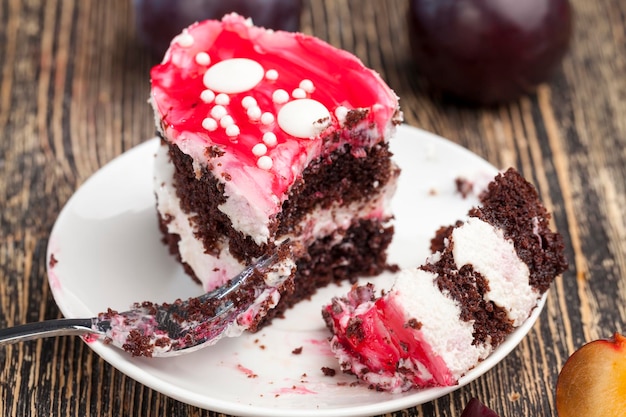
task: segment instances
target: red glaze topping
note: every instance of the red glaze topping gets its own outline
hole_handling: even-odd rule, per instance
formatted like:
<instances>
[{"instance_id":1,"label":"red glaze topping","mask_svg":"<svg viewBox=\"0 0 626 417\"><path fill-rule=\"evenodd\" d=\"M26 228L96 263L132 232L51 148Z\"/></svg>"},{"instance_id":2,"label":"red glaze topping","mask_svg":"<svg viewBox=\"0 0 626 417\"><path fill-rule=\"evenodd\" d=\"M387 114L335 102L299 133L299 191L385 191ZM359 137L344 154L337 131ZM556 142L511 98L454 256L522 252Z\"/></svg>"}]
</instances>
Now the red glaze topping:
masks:
<instances>
[{"instance_id":1,"label":"red glaze topping","mask_svg":"<svg viewBox=\"0 0 626 417\"><path fill-rule=\"evenodd\" d=\"M220 147L219 156L227 155L220 166L222 176L237 182L239 176L254 182L268 193L271 188L274 203L282 199L301 171L310 161L322 154L328 153L347 142L355 147L368 147L383 139L397 110L397 98L376 73L364 67L357 58L318 39L301 34L267 30L253 26L241 16L231 14L218 21L209 20L192 25L174 39L162 63L151 70L153 105L158 114L165 138L176 144L198 163L207 163L217 152L206 152L207 147ZM350 128L357 126L372 131L356 135ZM340 138L333 137L336 131L340 131Z\"/></svg>"},{"instance_id":2,"label":"red glaze topping","mask_svg":"<svg viewBox=\"0 0 626 417\"><path fill-rule=\"evenodd\" d=\"M332 323L337 341L350 356L365 367L367 373L361 376L367 379L369 372L383 376L396 376L413 386L422 387L452 385L456 382L442 358L433 352L430 346L423 338L418 323L414 320L407 321L402 307L395 301L394 297L386 296L379 298L367 309L363 309L364 294L368 299L372 288L358 287L352 290L344 300L347 311L333 304L326 307L325 315ZM351 317L348 321L345 317L346 313ZM379 387L384 390L390 387Z\"/></svg>"}]
</instances>

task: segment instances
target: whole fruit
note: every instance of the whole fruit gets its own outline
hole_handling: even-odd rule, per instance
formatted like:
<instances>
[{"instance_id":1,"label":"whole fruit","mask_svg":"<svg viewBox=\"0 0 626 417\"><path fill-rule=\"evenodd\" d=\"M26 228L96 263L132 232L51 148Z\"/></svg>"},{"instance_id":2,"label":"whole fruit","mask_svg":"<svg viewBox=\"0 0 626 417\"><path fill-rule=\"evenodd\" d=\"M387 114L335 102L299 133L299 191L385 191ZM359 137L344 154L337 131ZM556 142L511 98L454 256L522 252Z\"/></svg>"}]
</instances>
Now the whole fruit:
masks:
<instances>
[{"instance_id":1,"label":"whole fruit","mask_svg":"<svg viewBox=\"0 0 626 417\"><path fill-rule=\"evenodd\" d=\"M619 333L615 333L611 339L600 339L585 344L570 356L559 374L556 390L556 406L559 417L609 417L626 415L626 338Z\"/></svg>"},{"instance_id":2,"label":"whole fruit","mask_svg":"<svg viewBox=\"0 0 626 417\"><path fill-rule=\"evenodd\" d=\"M470 102L489 104L515 99L522 94L533 91L537 85L546 80L559 64L568 48L572 27L572 11L568 0L409 0L409 28L412 51L418 70L434 89Z\"/></svg>"},{"instance_id":3,"label":"whole fruit","mask_svg":"<svg viewBox=\"0 0 626 417\"><path fill-rule=\"evenodd\" d=\"M300 18L302 6L302 0L133 0L134 9L137 32L140 39L150 50L155 57L160 59L168 48L172 39L186 27L195 22L207 19L221 19L225 14L233 12L252 19L255 25L277 30L296 31L300 28Z\"/></svg>"},{"instance_id":4,"label":"whole fruit","mask_svg":"<svg viewBox=\"0 0 626 417\"><path fill-rule=\"evenodd\" d=\"M489 408L476 398L472 398L467 404L460 417L499 417L494 411Z\"/></svg>"}]
</instances>

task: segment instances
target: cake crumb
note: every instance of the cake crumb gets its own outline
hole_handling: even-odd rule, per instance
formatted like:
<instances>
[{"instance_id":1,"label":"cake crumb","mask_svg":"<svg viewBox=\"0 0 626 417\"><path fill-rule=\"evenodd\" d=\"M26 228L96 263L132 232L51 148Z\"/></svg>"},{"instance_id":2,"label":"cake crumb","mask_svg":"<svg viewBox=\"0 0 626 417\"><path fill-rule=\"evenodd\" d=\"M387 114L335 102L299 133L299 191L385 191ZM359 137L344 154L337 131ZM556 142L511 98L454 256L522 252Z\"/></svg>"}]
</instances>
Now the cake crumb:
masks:
<instances>
[{"instance_id":1,"label":"cake crumb","mask_svg":"<svg viewBox=\"0 0 626 417\"><path fill-rule=\"evenodd\" d=\"M133 356L139 356L152 357L154 347L150 343L150 338L144 335L137 330L132 329L126 339L126 342L122 346L123 349L128 352Z\"/></svg>"},{"instance_id":2,"label":"cake crumb","mask_svg":"<svg viewBox=\"0 0 626 417\"><path fill-rule=\"evenodd\" d=\"M218 158L224 155L225 152L217 146L210 146L206 148L204 153L207 158L207 159Z\"/></svg>"},{"instance_id":3,"label":"cake crumb","mask_svg":"<svg viewBox=\"0 0 626 417\"><path fill-rule=\"evenodd\" d=\"M303 347L301 346L292 350L292 354L297 355L301 354L303 350Z\"/></svg>"},{"instance_id":4,"label":"cake crumb","mask_svg":"<svg viewBox=\"0 0 626 417\"><path fill-rule=\"evenodd\" d=\"M332 377L336 375L336 370L332 368L328 367L322 367L321 369L324 375Z\"/></svg>"},{"instance_id":5,"label":"cake crumb","mask_svg":"<svg viewBox=\"0 0 626 417\"><path fill-rule=\"evenodd\" d=\"M410 318L406 324L405 322L405 327L408 327L413 329L420 330L423 324L414 318Z\"/></svg>"},{"instance_id":6,"label":"cake crumb","mask_svg":"<svg viewBox=\"0 0 626 417\"><path fill-rule=\"evenodd\" d=\"M456 188L457 192L461 194L461 195L464 199L468 197L473 191L474 186L472 182L465 178L461 177L457 177L455 180Z\"/></svg>"},{"instance_id":7,"label":"cake crumb","mask_svg":"<svg viewBox=\"0 0 626 417\"><path fill-rule=\"evenodd\" d=\"M50 257L49 263L49 267L52 268L58 263L58 261L55 256L53 252Z\"/></svg>"}]
</instances>

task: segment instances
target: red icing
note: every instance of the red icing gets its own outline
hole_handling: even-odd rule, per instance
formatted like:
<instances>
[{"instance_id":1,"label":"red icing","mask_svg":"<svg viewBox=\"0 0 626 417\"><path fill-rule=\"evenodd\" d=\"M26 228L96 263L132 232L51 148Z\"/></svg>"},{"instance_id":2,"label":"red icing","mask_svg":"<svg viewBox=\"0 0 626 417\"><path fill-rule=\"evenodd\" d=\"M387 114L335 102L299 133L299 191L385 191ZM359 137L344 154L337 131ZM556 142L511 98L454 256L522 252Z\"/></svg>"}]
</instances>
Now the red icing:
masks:
<instances>
[{"instance_id":1,"label":"red icing","mask_svg":"<svg viewBox=\"0 0 626 417\"><path fill-rule=\"evenodd\" d=\"M81 336L83 340L87 343L93 343L99 340L99 336L95 334L86 334Z\"/></svg>"},{"instance_id":2,"label":"red icing","mask_svg":"<svg viewBox=\"0 0 626 417\"><path fill-rule=\"evenodd\" d=\"M378 131L379 140L397 108L397 98L376 73L364 67L356 57L313 37L285 32L274 32L247 25L242 17L230 14L221 21L206 21L189 26L187 32L193 39L193 44L185 46L174 40L162 63L151 70L153 101L162 119L162 124L168 139L176 143L188 140L200 141L202 146L217 145L225 152L233 154L242 165L256 169L258 156L252 155L253 146L262 142L263 132L273 131L279 140L276 147L268 147L268 155L274 160L272 186L273 195L282 196L299 172L293 172L292 167L300 167L320 154L333 151L342 142L305 139L294 138L281 129L276 122L268 126L250 120L241 102L245 96L253 96L263 112L269 111L276 117L282 105L272 102L272 94L277 89L283 89L290 94L305 79L312 80L315 90L306 96L322 103L331 113L331 127L324 132L324 136L337 130L342 131L343 139L357 146L366 145L360 137L342 129L333 111L340 105L352 109L369 109L366 124L375 126ZM207 67L196 63L195 56L200 51L207 52L211 60L209 68L216 63L233 58L247 58L260 63L264 70L277 70L279 79L273 81L265 78L250 91L228 95L231 103L225 106L241 133L234 143L221 126L211 133L202 127L202 122L216 103L204 103L200 98L201 92L206 89L202 79Z\"/></svg>"},{"instance_id":3,"label":"red icing","mask_svg":"<svg viewBox=\"0 0 626 417\"><path fill-rule=\"evenodd\" d=\"M393 375L397 373L416 387L442 386L453 385L455 381L444 361L433 352L429 344L423 340L420 330L408 325L402 307L395 302L393 297L383 297L376 300L372 307L363 313L351 317L350 323L359 322L357 331L351 331L350 325L345 329L341 329L341 318L346 312L339 314L334 314L332 305L325 307L332 318L336 336L347 353L364 365L371 372L383 375ZM420 362L431 375L417 373L405 366L401 366L403 361Z\"/></svg>"},{"instance_id":4,"label":"red icing","mask_svg":"<svg viewBox=\"0 0 626 417\"><path fill-rule=\"evenodd\" d=\"M258 376L255 372L248 368L240 364L237 364L237 369L243 373L249 378L255 378Z\"/></svg>"}]
</instances>

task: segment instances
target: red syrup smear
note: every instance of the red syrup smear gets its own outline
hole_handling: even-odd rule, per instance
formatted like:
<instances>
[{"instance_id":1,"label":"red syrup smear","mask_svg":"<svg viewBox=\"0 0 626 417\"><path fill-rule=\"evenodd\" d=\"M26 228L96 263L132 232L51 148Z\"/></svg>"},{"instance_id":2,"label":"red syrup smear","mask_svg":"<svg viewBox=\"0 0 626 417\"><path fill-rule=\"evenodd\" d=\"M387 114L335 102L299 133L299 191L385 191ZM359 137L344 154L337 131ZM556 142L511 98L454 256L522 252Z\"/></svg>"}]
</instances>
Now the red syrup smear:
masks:
<instances>
[{"instance_id":1,"label":"red syrup smear","mask_svg":"<svg viewBox=\"0 0 626 417\"><path fill-rule=\"evenodd\" d=\"M48 280L50 285L52 289L56 290L60 290L61 288L61 283L54 269L49 269L48 272Z\"/></svg>"},{"instance_id":2,"label":"red syrup smear","mask_svg":"<svg viewBox=\"0 0 626 417\"><path fill-rule=\"evenodd\" d=\"M378 299L371 308L364 313L356 316L361 323L360 330L353 332L348 331L337 335L341 344L349 354L364 364L370 371L380 374L392 374L399 373L417 387L442 386L452 385L456 383L442 359L432 352L431 348L423 339L419 329L407 323L401 307L396 304L391 297L383 297ZM405 360L421 363L430 374L417 374L414 368L408 368L399 365ZM335 328L339 328L339 317L333 316Z\"/></svg>"},{"instance_id":3,"label":"red syrup smear","mask_svg":"<svg viewBox=\"0 0 626 417\"><path fill-rule=\"evenodd\" d=\"M51 253L48 264L48 280L50 285L53 290L57 290L61 289L61 283L55 269L58 263L58 260L54 253Z\"/></svg>"},{"instance_id":4,"label":"red syrup smear","mask_svg":"<svg viewBox=\"0 0 626 417\"><path fill-rule=\"evenodd\" d=\"M237 364L237 369L243 373L249 378L256 378L259 376L250 369L240 364Z\"/></svg>"},{"instance_id":5,"label":"red syrup smear","mask_svg":"<svg viewBox=\"0 0 626 417\"><path fill-rule=\"evenodd\" d=\"M311 390L308 388L304 386L298 386L294 385L294 386L286 388L282 388L276 391L275 392L275 396L279 396L285 394L297 394L302 395L319 394L315 391Z\"/></svg>"},{"instance_id":6,"label":"red syrup smear","mask_svg":"<svg viewBox=\"0 0 626 417\"><path fill-rule=\"evenodd\" d=\"M98 335L94 334L84 334L86 335L81 335L82 339L88 344L96 342L99 338Z\"/></svg>"},{"instance_id":7,"label":"red syrup smear","mask_svg":"<svg viewBox=\"0 0 626 417\"><path fill-rule=\"evenodd\" d=\"M270 131L276 135L277 146L268 146L268 156L281 162L273 164L280 172L274 173L272 194L279 196L293 183L295 176L290 167L301 165L303 159L314 157L325 149L328 153L341 144L338 140L320 143L321 139L296 138L282 130L276 121L268 125L250 120L242 103L245 96L253 96L262 112L271 112L276 117L283 104L273 103L272 96L277 89L284 89L290 96L303 80L311 80L315 89L305 96L322 103L330 113L331 125L324 135L340 130L340 122L334 113L339 105L351 109L370 109L365 118L367 122L378 126L380 137L396 110L397 98L374 71L365 68L359 59L316 38L304 35L278 31L274 32L247 25L244 19L231 14L222 21L206 21L190 26L186 32L194 39L190 46L174 41L161 64L154 67L151 72L153 98L163 121L163 125L170 139L175 142L192 140L204 142L204 146L218 145L222 151L234 154L243 166L256 168L258 156L253 154L252 148L262 141L263 133ZM216 63L233 58L247 58L259 63L265 71L274 70L279 74L276 80L264 77L253 89L239 93L228 94L229 103L224 106L241 132L234 142L222 126L210 132L201 125L216 103L206 103L200 99L201 92L206 89L203 80L204 72ZM199 64L194 60L197 52L207 52L211 61L209 66ZM359 145L357 136L346 132L342 140Z\"/></svg>"},{"instance_id":8,"label":"red syrup smear","mask_svg":"<svg viewBox=\"0 0 626 417\"><path fill-rule=\"evenodd\" d=\"M327 339L309 339L305 341L315 348L315 352L320 355L328 357L335 357L330 347Z\"/></svg>"}]
</instances>

